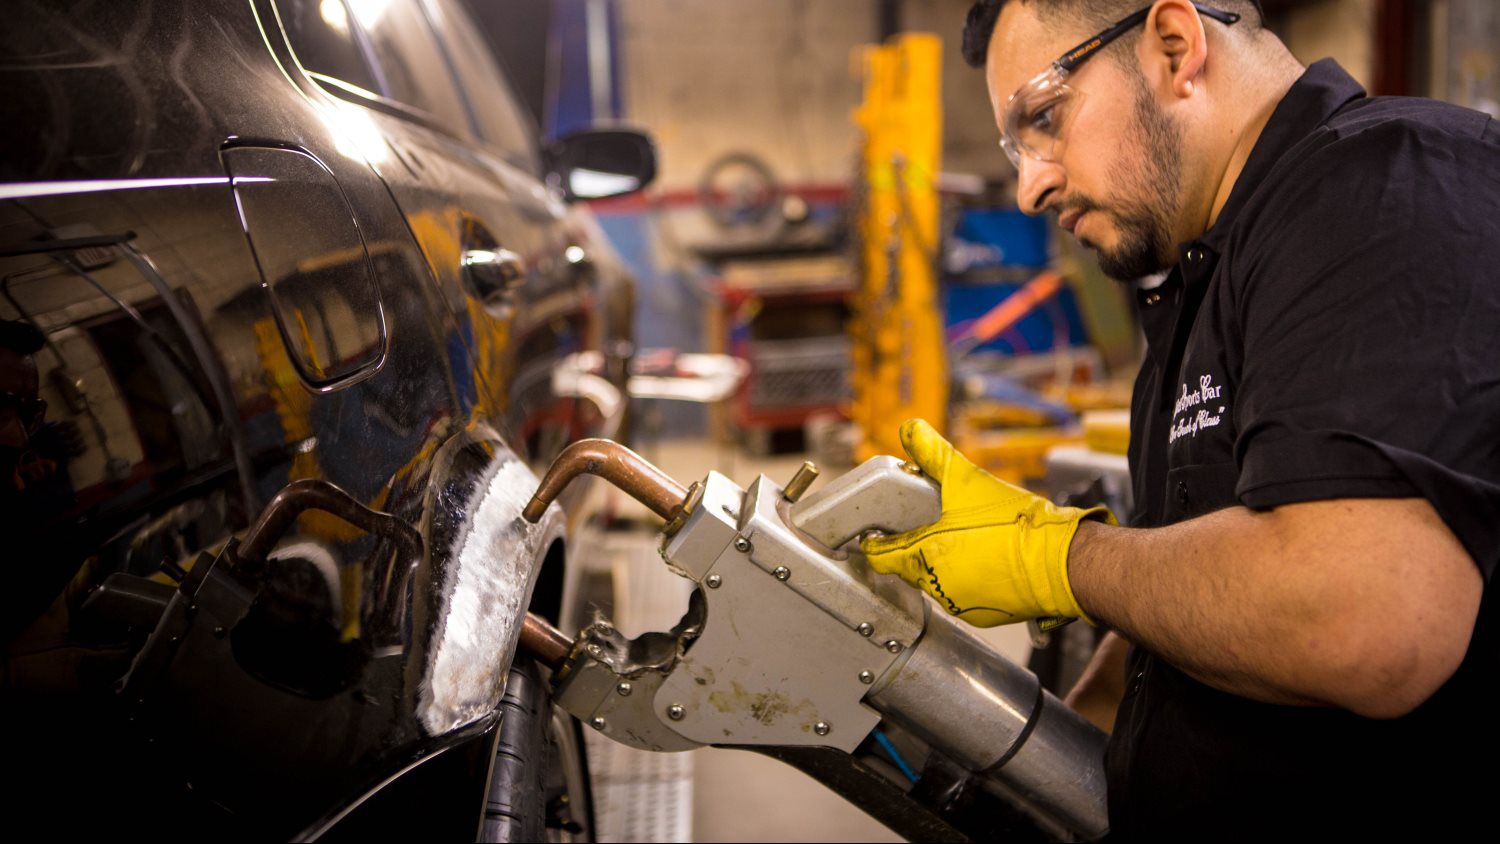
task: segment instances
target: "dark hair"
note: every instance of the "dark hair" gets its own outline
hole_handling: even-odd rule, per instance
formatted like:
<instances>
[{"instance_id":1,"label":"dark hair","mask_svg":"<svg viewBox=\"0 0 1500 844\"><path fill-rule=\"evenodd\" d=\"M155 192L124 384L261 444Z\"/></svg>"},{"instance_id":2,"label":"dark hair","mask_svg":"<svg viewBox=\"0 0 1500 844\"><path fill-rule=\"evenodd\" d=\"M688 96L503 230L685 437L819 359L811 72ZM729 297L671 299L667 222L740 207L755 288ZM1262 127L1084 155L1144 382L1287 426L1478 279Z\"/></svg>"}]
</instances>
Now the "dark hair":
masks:
<instances>
[{"instance_id":1,"label":"dark hair","mask_svg":"<svg viewBox=\"0 0 1500 844\"><path fill-rule=\"evenodd\" d=\"M0 347L7 348L20 355L31 355L41 349L45 343L45 338L39 330L29 323L9 320L0 320Z\"/></svg>"},{"instance_id":2,"label":"dark hair","mask_svg":"<svg viewBox=\"0 0 1500 844\"><path fill-rule=\"evenodd\" d=\"M968 11L962 37L962 54L966 63L972 67L981 68L985 66L989 43L992 37L999 15L1006 0L976 0Z\"/></svg>"},{"instance_id":3,"label":"dark hair","mask_svg":"<svg viewBox=\"0 0 1500 844\"><path fill-rule=\"evenodd\" d=\"M981 69L985 66L989 45L999 16L1007 0L976 0L968 11L961 41L963 58L970 66ZM1035 3L1041 13L1053 16L1069 13L1102 28L1142 7L1149 0L1028 0ZM1206 0L1206 4L1227 11L1239 11L1245 19L1246 29L1257 29L1264 25L1264 14L1259 0ZM1248 13L1253 10L1255 14L1254 20L1250 20Z\"/></svg>"}]
</instances>

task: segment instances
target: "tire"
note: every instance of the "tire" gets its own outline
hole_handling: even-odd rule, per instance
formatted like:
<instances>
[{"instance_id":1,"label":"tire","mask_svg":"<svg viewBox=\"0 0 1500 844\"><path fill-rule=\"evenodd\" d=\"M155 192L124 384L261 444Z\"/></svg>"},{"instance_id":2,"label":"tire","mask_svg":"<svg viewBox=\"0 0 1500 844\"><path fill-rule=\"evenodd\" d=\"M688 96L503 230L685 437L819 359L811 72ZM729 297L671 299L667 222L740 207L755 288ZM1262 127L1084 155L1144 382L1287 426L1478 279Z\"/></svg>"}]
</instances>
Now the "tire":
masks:
<instances>
[{"instance_id":1,"label":"tire","mask_svg":"<svg viewBox=\"0 0 1500 844\"><path fill-rule=\"evenodd\" d=\"M529 657L518 655L510 670L506 691L500 705L502 716L496 737L494 759L480 841L492 842L594 841L593 807L582 731L578 721L552 705L549 684L542 669Z\"/></svg>"}]
</instances>

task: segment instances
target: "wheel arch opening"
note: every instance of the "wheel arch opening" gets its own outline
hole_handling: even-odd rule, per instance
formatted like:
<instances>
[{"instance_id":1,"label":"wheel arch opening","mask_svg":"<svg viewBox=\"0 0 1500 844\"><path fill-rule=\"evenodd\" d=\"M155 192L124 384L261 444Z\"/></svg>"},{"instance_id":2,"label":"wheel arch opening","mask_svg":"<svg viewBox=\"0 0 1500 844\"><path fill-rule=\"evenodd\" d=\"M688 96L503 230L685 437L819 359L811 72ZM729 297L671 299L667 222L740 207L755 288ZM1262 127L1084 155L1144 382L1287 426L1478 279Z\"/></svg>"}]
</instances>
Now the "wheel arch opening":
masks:
<instances>
[{"instance_id":1,"label":"wheel arch opening","mask_svg":"<svg viewBox=\"0 0 1500 844\"><path fill-rule=\"evenodd\" d=\"M528 609L556 626L560 622L565 582L566 552L564 541L560 538L553 541L544 555Z\"/></svg>"}]
</instances>

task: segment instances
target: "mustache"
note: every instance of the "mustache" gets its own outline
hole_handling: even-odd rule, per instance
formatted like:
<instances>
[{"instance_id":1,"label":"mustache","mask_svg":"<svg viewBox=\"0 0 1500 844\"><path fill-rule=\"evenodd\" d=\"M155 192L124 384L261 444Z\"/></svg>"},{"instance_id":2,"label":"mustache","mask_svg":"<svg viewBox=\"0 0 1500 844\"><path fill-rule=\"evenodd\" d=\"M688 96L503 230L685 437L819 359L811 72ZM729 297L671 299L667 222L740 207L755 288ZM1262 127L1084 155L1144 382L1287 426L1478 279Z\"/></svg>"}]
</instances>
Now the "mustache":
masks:
<instances>
[{"instance_id":1,"label":"mustache","mask_svg":"<svg viewBox=\"0 0 1500 844\"><path fill-rule=\"evenodd\" d=\"M1059 218L1065 214L1075 210L1081 213L1103 210L1103 206L1091 197L1081 195L1061 200L1052 207L1055 218Z\"/></svg>"}]
</instances>

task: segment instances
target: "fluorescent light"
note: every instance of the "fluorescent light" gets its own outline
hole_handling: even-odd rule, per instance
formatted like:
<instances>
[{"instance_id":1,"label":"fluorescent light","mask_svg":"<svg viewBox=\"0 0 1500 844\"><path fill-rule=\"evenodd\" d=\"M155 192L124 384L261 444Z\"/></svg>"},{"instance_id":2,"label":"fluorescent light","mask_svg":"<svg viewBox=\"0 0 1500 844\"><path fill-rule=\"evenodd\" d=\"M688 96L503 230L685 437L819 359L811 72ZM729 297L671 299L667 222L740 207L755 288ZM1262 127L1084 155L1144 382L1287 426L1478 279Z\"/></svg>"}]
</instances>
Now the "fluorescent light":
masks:
<instances>
[{"instance_id":1,"label":"fluorescent light","mask_svg":"<svg viewBox=\"0 0 1500 844\"><path fill-rule=\"evenodd\" d=\"M111 191L206 185L229 185L231 180L227 177L181 177L175 178L96 180L15 183L0 184L0 200ZM264 182L275 181L268 177L237 177L233 183Z\"/></svg>"}]
</instances>

